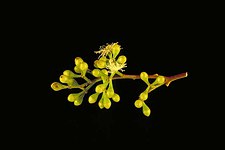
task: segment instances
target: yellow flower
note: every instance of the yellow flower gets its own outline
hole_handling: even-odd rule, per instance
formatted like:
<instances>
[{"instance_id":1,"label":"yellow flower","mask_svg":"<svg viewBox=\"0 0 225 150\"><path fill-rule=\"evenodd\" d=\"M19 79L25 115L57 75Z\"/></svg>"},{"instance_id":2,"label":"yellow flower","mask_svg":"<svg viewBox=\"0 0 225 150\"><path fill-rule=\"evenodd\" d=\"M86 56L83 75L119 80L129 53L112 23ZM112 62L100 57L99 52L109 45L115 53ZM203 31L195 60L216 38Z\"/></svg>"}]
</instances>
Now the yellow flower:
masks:
<instances>
[{"instance_id":1,"label":"yellow flower","mask_svg":"<svg viewBox=\"0 0 225 150\"><path fill-rule=\"evenodd\" d=\"M100 50L98 51L93 51L97 54L99 54L101 55L97 58L104 57L108 56L108 55L113 53L113 49L115 49L115 47L120 47L118 44L118 42L115 43L109 44L107 43L106 45L100 46Z\"/></svg>"},{"instance_id":2,"label":"yellow flower","mask_svg":"<svg viewBox=\"0 0 225 150\"><path fill-rule=\"evenodd\" d=\"M109 59L109 61L106 66L106 70L107 68L111 74L112 73L116 72L120 70L121 71L126 71L122 69L126 67L127 67L126 64L127 63L121 64L119 63L113 59Z\"/></svg>"}]
</instances>

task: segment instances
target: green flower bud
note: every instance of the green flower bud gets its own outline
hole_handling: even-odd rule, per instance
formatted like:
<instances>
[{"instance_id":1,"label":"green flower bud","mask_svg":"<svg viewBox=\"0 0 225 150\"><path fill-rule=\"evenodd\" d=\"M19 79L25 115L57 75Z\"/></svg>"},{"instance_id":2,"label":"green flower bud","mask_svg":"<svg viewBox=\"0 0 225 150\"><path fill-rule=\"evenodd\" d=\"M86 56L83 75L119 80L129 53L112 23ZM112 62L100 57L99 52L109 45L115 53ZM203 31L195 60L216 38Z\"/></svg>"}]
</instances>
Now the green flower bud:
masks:
<instances>
[{"instance_id":1,"label":"green flower bud","mask_svg":"<svg viewBox=\"0 0 225 150\"><path fill-rule=\"evenodd\" d=\"M89 103L92 104L96 102L100 93L93 93L95 94L90 95L88 99Z\"/></svg>"},{"instance_id":2,"label":"green flower bud","mask_svg":"<svg viewBox=\"0 0 225 150\"><path fill-rule=\"evenodd\" d=\"M81 93L71 93L73 94L69 94L67 98L69 102L73 102L77 99L79 98L80 94Z\"/></svg>"},{"instance_id":3,"label":"green flower bud","mask_svg":"<svg viewBox=\"0 0 225 150\"><path fill-rule=\"evenodd\" d=\"M148 74L145 72L141 72L140 75L141 80L142 80L148 85L150 85L148 78Z\"/></svg>"},{"instance_id":4,"label":"green flower bud","mask_svg":"<svg viewBox=\"0 0 225 150\"><path fill-rule=\"evenodd\" d=\"M108 75L108 71L106 69L102 69L101 72L101 76L100 76L103 81L103 83L109 82L108 81L108 77L109 79Z\"/></svg>"},{"instance_id":5,"label":"green flower bud","mask_svg":"<svg viewBox=\"0 0 225 150\"><path fill-rule=\"evenodd\" d=\"M148 91L146 91L142 92L139 96L140 100L147 100L148 98Z\"/></svg>"},{"instance_id":6,"label":"green flower bud","mask_svg":"<svg viewBox=\"0 0 225 150\"><path fill-rule=\"evenodd\" d=\"M115 102L119 102L120 100L120 96L116 93L114 93L113 97L112 95L112 100Z\"/></svg>"},{"instance_id":7,"label":"green flower bud","mask_svg":"<svg viewBox=\"0 0 225 150\"><path fill-rule=\"evenodd\" d=\"M95 91L97 93L103 93L101 92L105 91L106 87L107 87L108 83L102 83L104 84L100 84L96 86Z\"/></svg>"},{"instance_id":8,"label":"green flower bud","mask_svg":"<svg viewBox=\"0 0 225 150\"><path fill-rule=\"evenodd\" d=\"M58 82L54 82L51 84L51 88L55 91L58 91L64 89L68 88L67 87L67 86L62 84Z\"/></svg>"},{"instance_id":9,"label":"green flower bud","mask_svg":"<svg viewBox=\"0 0 225 150\"><path fill-rule=\"evenodd\" d=\"M60 82L65 83L67 83L69 85L77 85L78 84L76 80L72 78L65 75L61 75L59 78Z\"/></svg>"},{"instance_id":10,"label":"green flower bud","mask_svg":"<svg viewBox=\"0 0 225 150\"><path fill-rule=\"evenodd\" d=\"M79 64L79 67L81 71L87 71L88 67L88 64L85 62L83 62Z\"/></svg>"},{"instance_id":11,"label":"green flower bud","mask_svg":"<svg viewBox=\"0 0 225 150\"><path fill-rule=\"evenodd\" d=\"M60 82L64 83L68 83L68 82L71 78L65 75L61 75L59 78Z\"/></svg>"},{"instance_id":12,"label":"green flower bud","mask_svg":"<svg viewBox=\"0 0 225 150\"><path fill-rule=\"evenodd\" d=\"M65 70L63 73L63 75L73 78L77 78L81 76L74 73L70 70Z\"/></svg>"},{"instance_id":13,"label":"green flower bud","mask_svg":"<svg viewBox=\"0 0 225 150\"><path fill-rule=\"evenodd\" d=\"M112 80L109 84L109 86L106 92L106 95L110 98L112 98L114 94L114 90L112 82Z\"/></svg>"},{"instance_id":14,"label":"green flower bud","mask_svg":"<svg viewBox=\"0 0 225 150\"><path fill-rule=\"evenodd\" d=\"M97 60L96 65L97 67L101 69L106 67L106 62L102 60Z\"/></svg>"},{"instance_id":15,"label":"green flower bud","mask_svg":"<svg viewBox=\"0 0 225 150\"><path fill-rule=\"evenodd\" d=\"M100 109L103 109L104 108L103 99L103 97L99 100L98 105Z\"/></svg>"},{"instance_id":16,"label":"green flower bud","mask_svg":"<svg viewBox=\"0 0 225 150\"><path fill-rule=\"evenodd\" d=\"M163 76L158 76L154 82L158 84L164 84L165 81L165 77Z\"/></svg>"},{"instance_id":17,"label":"green flower bud","mask_svg":"<svg viewBox=\"0 0 225 150\"><path fill-rule=\"evenodd\" d=\"M101 75L101 71L98 69L93 69L92 71L92 75L95 77L100 77Z\"/></svg>"},{"instance_id":18,"label":"green flower bud","mask_svg":"<svg viewBox=\"0 0 225 150\"><path fill-rule=\"evenodd\" d=\"M141 108L143 105L143 101L139 99L137 100L136 100L134 104L136 106L134 107Z\"/></svg>"},{"instance_id":19,"label":"green flower bud","mask_svg":"<svg viewBox=\"0 0 225 150\"><path fill-rule=\"evenodd\" d=\"M107 61L107 58L104 56L103 56L98 60L101 60L105 62Z\"/></svg>"},{"instance_id":20,"label":"green flower bud","mask_svg":"<svg viewBox=\"0 0 225 150\"><path fill-rule=\"evenodd\" d=\"M83 59L80 57L76 57L74 61L75 61L75 65L78 65L83 62Z\"/></svg>"},{"instance_id":21,"label":"green flower bud","mask_svg":"<svg viewBox=\"0 0 225 150\"><path fill-rule=\"evenodd\" d=\"M149 91L151 91L164 84L165 82L165 77L163 76L158 76L155 80L150 86Z\"/></svg>"},{"instance_id":22,"label":"green flower bud","mask_svg":"<svg viewBox=\"0 0 225 150\"><path fill-rule=\"evenodd\" d=\"M121 64L123 64L127 61L127 57L123 55L122 55L118 57L117 62Z\"/></svg>"},{"instance_id":23,"label":"green flower bud","mask_svg":"<svg viewBox=\"0 0 225 150\"><path fill-rule=\"evenodd\" d=\"M74 70L76 73L81 73L81 71L79 67L80 66L76 66L75 65Z\"/></svg>"},{"instance_id":24,"label":"green flower bud","mask_svg":"<svg viewBox=\"0 0 225 150\"><path fill-rule=\"evenodd\" d=\"M111 102L109 98L105 95L103 100L103 104L106 109L109 109L111 106Z\"/></svg>"},{"instance_id":25,"label":"green flower bud","mask_svg":"<svg viewBox=\"0 0 225 150\"><path fill-rule=\"evenodd\" d=\"M69 94L69 97L68 95L67 100L70 102L74 102L75 101L75 97L74 99L75 95L73 94Z\"/></svg>"},{"instance_id":26,"label":"green flower bud","mask_svg":"<svg viewBox=\"0 0 225 150\"><path fill-rule=\"evenodd\" d=\"M150 116L151 111L149 107L143 102L142 111L144 115L148 117L149 116Z\"/></svg>"},{"instance_id":27,"label":"green flower bud","mask_svg":"<svg viewBox=\"0 0 225 150\"><path fill-rule=\"evenodd\" d=\"M104 75L108 76L108 71L106 69L102 69L101 71Z\"/></svg>"},{"instance_id":28,"label":"green flower bud","mask_svg":"<svg viewBox=\"0 0 225 150\"><path fill-rule=\"evenodd\" d=\"M117 58L116 57L120 52L121 48L120 45L119 45L116 43L112 45L112 50L113 58Z\"/></svg>"},{"instance_id":29,"label":"green flower bud","mask_svg":"<svg viewBox=\"0 0 225 150\"><path fill-rule=\"evenodd\" d=\"M85 76L88 69L88 64L85 62L83 62L78 65L81 71L81 75L84 76Z\"/></svg>"},{"instance_id":30,"label":"green flower bud","mask_svg":"<svg viewBox=\"0 0 225 150\"><path fill-rule=\"evenodd\" d=\"M95 60L94 63L94 67L97 68L98 68L97 64L98 60Z\"/></svg>"},{"instance_id":31,"label":"green flower bud","mask_svg":"<svg viewBox=\"0 0 225 150\"><path fill-rule=\"evenodd\" d=\"M81 105L83 101L84 94L83 94L78 98L80 99L76 99L74 102L74 105L77 106Z\"/></svg>"},{"instance_id":32,"label":"green flower bud","mask_svg":"<svg viewBox=\"0 0 225 150\"><path fill-rule=\"evenodd\" d=\"M113 89L109 89L106 91L106 95L110 98L112 98L114 94L114 90Z\"/></svg>"}]
</instances>

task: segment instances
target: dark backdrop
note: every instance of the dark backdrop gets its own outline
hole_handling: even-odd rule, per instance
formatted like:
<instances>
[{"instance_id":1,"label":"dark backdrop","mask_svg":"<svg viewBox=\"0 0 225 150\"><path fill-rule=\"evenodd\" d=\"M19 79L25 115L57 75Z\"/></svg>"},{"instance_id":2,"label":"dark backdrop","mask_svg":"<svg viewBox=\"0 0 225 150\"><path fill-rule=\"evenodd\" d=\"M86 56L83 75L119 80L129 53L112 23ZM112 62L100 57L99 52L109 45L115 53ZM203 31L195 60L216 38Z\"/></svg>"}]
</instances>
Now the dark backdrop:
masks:
<instances>
[{"instance_id":1,"label":"dark backdrop","mask_svg":"<svg viewBox=\"0 0 225 150\"><path fill-rule=\"evenodd\" d=\"M38 145L44 143L61 144L63 140L67 144L76 144L82 142L94 142L98 143L105 142L123 142L125 141L150 144L160 142L167 145L177 146L177 143L188 146L198 143L198 138L201 131L198 123L199 119L195 112L197 109L195 105L196 100L193 96L193 82L194 74L193 69L197 55L195 52L199 50L202 34L201 13L197 13L197 8L191 7L192 9L187 8L181 7L167 10L159 9L154 11L149 8L144 8L137 11L132 9L128 11L122 6L118 8L112 13L106 14L107 10L87 12L64 8L61 12L58 8L52 7L44 7L40 10L36 8L32 11L32 7L27 11L21 13L20 17L16 17L17 26L13 29L16 34L15 38L20 40L17 45L23 45L22 49L26 49L24 55L26 59L24 64L26 70L25 74L21 73L23 81L28 81L23 90L25 101L23 112L18 118L24 118L24 121L19 121L19 126L24 127L19 130L20 135L24 133L25 128L27 140L37 138L37 140L30 140ZM126 74L138 74L143 71L153 74L157 73L166 76L174 75L179 73L188 72L188 77L174 82L169 87L163 86L149 94L147 103L152 111L150 117L145 117L142 113L140 109L135 108L134 103L140 93L144 90L145 86L144 82L137 80L118 80L114 82L115 91L121 96L121 100L118 104L113 102L109 110L103 109L99 109L97 103L90 105L87 100L88 96L84 96L84 101L82 105L77 107L67 101L67 96L74 90L64 90L56 92L50 88L51 83L55 81L59 81L59 77L65 69L69 69L73 70L75 57L80 56L88 63L91 69L94 60L98 57L94 52L103 44L117 42L122 46L121 54L127 56L127 63Z\"/></svg>"},{"instance_id":2,"label":"dark backdrop","mask_svg":"<svg viewBox=\"0 0 225 150\"><path fill-rule=\"evenodd\" d=\"M49 130L55 133L61 132L75 140L100 142L101 141L135 141L150 142L157 139L162 140L171 140L175 142L187 143L186 137L195 135L192 130L193 123L191 113L193 101L190 97L190 82L192 78L191 66L190 62L193 56L189 53L196 41L192 39L195 35L192 30L197 27L189 23L184 18L188 17L178 15L171 17L162 15L159 20L159 16L150 21L147 18L141 21L135 20L126 22L126 17L119 18L123 20L112 19L101 21L97 24L91 21L83 23L81 21L70 23L70 21L61 22L57 25L53 26L52 21L46 30L48 38L44 37L46 44L41 49L46 49L47 55L47 60L45 76L46 84L42 87L46 89L46 97L41 101L47 114L47 122L43 124L47 126L50 124ZM113 103L109 110L104 109L100 110L97 104L90 105L87 101L88 96L85 96L83 104L77 107L67 101L67 96L73 90L66 90L55 92L50 88L50 84L54 81L58 81L59 77L65 69L73 69L74 65L74 57L80 56L93 68L93 61L99 56L94 53L102 44L117 42L122 46L121 54L127 55L127 68L125 69L127 74L138 74L142 71L146 71L150 74L156 73L168 76L184 72L189 72L190 76L172 83L169 87L163 86L150 94L149 99L147 103L152 111L151 117L145 117L140 110L134 107L134 102L146 86L143 82L136 80L118 80L114 82L115 91L122 97L120 103Z\"/></svg>"}]
</instances>

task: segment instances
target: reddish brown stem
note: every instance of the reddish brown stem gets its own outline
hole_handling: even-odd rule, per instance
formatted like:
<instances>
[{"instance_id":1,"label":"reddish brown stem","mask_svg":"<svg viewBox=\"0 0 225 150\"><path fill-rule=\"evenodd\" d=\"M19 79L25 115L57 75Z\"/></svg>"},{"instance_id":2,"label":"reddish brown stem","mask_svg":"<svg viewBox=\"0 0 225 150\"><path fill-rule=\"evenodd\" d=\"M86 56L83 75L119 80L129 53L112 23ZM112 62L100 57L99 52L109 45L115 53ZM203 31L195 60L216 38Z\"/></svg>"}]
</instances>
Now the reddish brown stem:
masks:
<instances>
[{"instance_id":1,"label":"reddish brown stem","mask_svg":"<svg viewBox=\"0 0 225 150\"><path fill-rule=\"evenodd\" d=\"M164 76L165 78L166 79L164 84L167 86L169 86L169 84L173 81L183 78L187 77L188 75L188 73L186 72L178 74L171 76ZM132 75L124 74L121 76L116 76L112 78L115 79L131 79L135 80L136 79L140 79L140 75ZM153 75L148 75L149 80L150 79L154 79L158 77L160 75L156 74L151 74Z\"/></svg>"},{"instance_id":2,"label":"reddish brown stem","mask_svg":"<svg viewBox=\"0 0 225 150\"><path fill-rule=\"evenodd\" d=\"M163 83L167 86L169 86L169 84L173 81L183 78L187 77L188 73L186 72L178 74L171 76L164 76L165 78L165 83ZM137 79L141 79L140 76L141 75L134 75L124 74L120 74L120 76L115 76L111 79L113 80L120 79L133 79L133 80ZM91 80L90 84L89 82L83 83L83 84L78 87L80 88L85 88L87 85L88 87L86 90L90 89L95 83L101 81L101 78L95 78L97 79ZM150 79L154 79L158 77L160 75L156 74L151 74L153 75L148 75L149 80ZM75 87L70 87L73 88Z\"/></svg>"},{"instance_id":3,"label":"reddish brown stem","mask_svg":"<svg viewBox=\"0 0 225 150\"><path fill-rule=\"evenodd\" d=\"M188 75L188 73L186 72L184 73L182 73L175 75L167 77L166 78L165 85L168 86L169 86L169 84L173 81L183 78L187 77Z\"/></svg>"}]
</instances>

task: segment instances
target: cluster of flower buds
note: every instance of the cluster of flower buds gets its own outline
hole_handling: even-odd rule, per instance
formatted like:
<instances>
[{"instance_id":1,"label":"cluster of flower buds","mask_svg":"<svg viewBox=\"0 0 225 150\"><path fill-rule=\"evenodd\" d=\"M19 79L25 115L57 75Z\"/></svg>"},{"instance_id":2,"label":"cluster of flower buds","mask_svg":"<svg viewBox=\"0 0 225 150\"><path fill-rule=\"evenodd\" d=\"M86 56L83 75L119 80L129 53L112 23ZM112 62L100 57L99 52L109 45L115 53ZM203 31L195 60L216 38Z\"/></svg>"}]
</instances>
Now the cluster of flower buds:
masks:
<instances>
[{"instance_id":1,"label":"cluster of flower buds","mask_svg":"<svg viewBox=\"0 0 225 150\"><path fill-rule=\"evenodd\" d=\"M92 71L92 75L97 78L101 78L102 82L103 83L98 84L95 88L95 93L91 95L90 96L88 100L90 104L91 103L92 104L96 102L100 94L102 94L100 100L98 101L98 105L101 109L104 108L109 109L111 106L111 99L115 102L119 102L120 100L120 96L116 93L114 91L112 79L109 75L108 71L105 69L99 70L101 69L95 69L93 70Z\"/></svg>"},{"instance_id":2,"label":"cluster of flower buds","mask_svg":"<svg viewBox=\"0 0 225 150\"><path fill-rule=\"evenodd\" d=\"M141 80L142 80L147 84L147 88L141 93L140 93L139 97L134 103L135 107L140 108L142 108L142 111L145 116L149 116L151 112L150 108L146 105L145 101L148 99L148 95L151 91L164 84L165 82L165 77L163 76L158 76L153 83L150 83L149 80L148 74L145 72L141 72L140 75Z\"/></svg>"},{"instance_id":3,"label":"cluster of flower buds","mask_svg":"<svg viewBox=\"0 0 225 150\"><path fill-rule=\"evenodd\" d=\"M88 64L80 57L76 57L74 61L75 63L74 71L77 73L80 73L83 78L85 76L88 69Z\"/></svg>"},{"instance_id":4,"label":"cluster of flower buds","mask_svg":"<svg viewBox=\"0 0 225 150\"><path fill-rule=\"evenodd\" d=\"M98 107L101 109L105 108L107 109L111 108L112 102L120 102L120 95L115 92L113 84L113 79L141 79L147 86L145 90L139 94L139 97L135 100L134 104L136 108L141 108L144 115L146 116L150 116L151 112L150 108L147 106L146 101L148 98L150 92L164 84L168 86L170 82L187 76L187 73L183 73L172 77L166 78L168 77L156 74L155 73L154 77L145 72L141 72L140 75L128 75L122 73L126 67L127 57L124 55L119 55L121 50L121 46L117 43L112 43L101 46L99 50L94 52L99 55L98 59L93 62L93 69L90 69L88 64L80 57L76 57L74 60L75 67L71 70L65 70L59 78L59 82L52 82L51 87L54 91L58 91L64 89L70 89L77 88L81 90L80 92L76 93L72 93L68 95L67 100L70 102L74 103L75 106L78 106L82 104L84 97L88 92L89 89L95 85L95 89L94 93L90 94L87 101L91 104L98 103ZM82 78L85 82L79 85L77 78ZM150 78L155 79L151 84L149 81ZM88 74L94 79L90 79L87 75Z\"/></svg>"},{"instance_id":5,"label":"cluster of flower buds","mask_svg":"<svg viewBox=\"0 0 225 150\"><path fill-rule=\"evenodd\" d=\"M76 57L74 61L75 64L74 71L70 70L66 70L60 75L59 80L61 82L54 82L51 84L51 88L55 91L58 91L64 89L78 88L82 89L82 91L78 93L75 93L69 94L67 98L69 102L73 102L75 106L79 106L82 103L84 95L85 95L85 89L80 86L76 80L76 78L82 78L86 80L88 80L87 76L86 78L86 73L88 69L88 64L80 57Z\"/></svg>"},{"instance_id":6,"label":"cluster of flower buds","mask_svg":"<svg viewBox=\"0 0 225 150\"><path fill-rule=\"evenodd\" d=\"M102 83L96 85L95 89L95 93L91 95L88 99L89 103L93 104L94 103L99 99L98 104L99 108L103 109L104 108L108 109L110 108L112 103L111 100L115 102L119 102L120 100L120 96L114 91L112 79L115 74L119 73L119 71L123 71L122 69L126 67L126 63L127 59L126 56L122 55L118 56L119 53L121 49L120 45L117 44L119 43L111 43L113 44L108 44L104 46L101 46L99 51L95 51L96 54L100 53L100 55L98 59L94 61L94 67L96 68L91 71L92 75L97 78L100 78ZM100 93L101 94L101 98L99 98Z\"/></svg>"},{"instance_id":7,"label":"cluster of flower buds","mask_svg":"<svg viewBox=\"0 0 225 150\"><path fill-rule=\"evenodd\" d=\"M76 78L80 78L81 76L82 75L75 74L73 71L69 70L65 70L61 76L60 74L59 81L61 82L54 82L51 84L51 88L56 91L58 91L64 89L73 87L77 87L79 85L75 79Z\"/></svg>"},{"instance_id":8,"label":"cluster of flower buds","mask_svg":"<svg viewBox=\"0 0 225 150\"><path fill-rule=\"evenodd\" d=\"M73 102L75 106L81 105L84 97L88 90L97 82L94 81L103 82L95 86L95 93L91 94L88 99L88 102L91 104L95 103L99 98L98 105L101 109L104 108L109 109L112 103L111 100L115 102L119 102L120 98L119 94L115 93L113 86L113 76L123 70L122 69L126 67L126 63L127 59L126 56L122 55L118 56L121 49L120 45L118 43L106 44L108 45L101 46L99 51L95 51L95 53L100 54L97 60L94 61L94 69L90 70L88 65L81 57L77 57L73 60L75 65L73 71L69 70L65 70L61 76L60 74L59 81L61 82L54 82L51 84L51 88L56 91L68 88L79 88L83 90L78 93L73 93L69 94L67 98L69 102ZM76 80L76 78L83 78L87 82L86 86L81 86ZM90 80L85 74L89 73L98 80Z\"/></svg>"}]
</instances>

